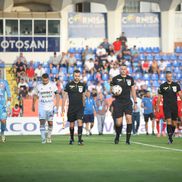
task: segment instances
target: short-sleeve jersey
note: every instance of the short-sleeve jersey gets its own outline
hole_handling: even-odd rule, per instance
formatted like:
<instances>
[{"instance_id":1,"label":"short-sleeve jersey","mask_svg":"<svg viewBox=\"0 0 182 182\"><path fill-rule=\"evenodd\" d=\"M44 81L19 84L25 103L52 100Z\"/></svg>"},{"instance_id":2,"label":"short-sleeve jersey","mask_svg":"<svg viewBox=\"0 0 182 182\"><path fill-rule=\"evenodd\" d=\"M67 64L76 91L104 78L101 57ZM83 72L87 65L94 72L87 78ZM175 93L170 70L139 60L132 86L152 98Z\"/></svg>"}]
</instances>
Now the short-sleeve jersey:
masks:
<instances>
[{"instance_id":1,"label":"short-sleeve jersey","mask_svg":"<svg viewBox=\"0 0 182 182\"><path fill-rule=\"evenodd\" d=\"M54 105L54 97L57 92L58 94L58 89L55 83L49 81L49 83L44 85L44 84L41 83L36 86L34 90L34 94L36 94L39 98L39 109L41 109L49 111L53 109Z\"/></svg>"},{"instance_id":2,"label":"short-sleeve jersey","mask_svg":"<svg viewBox=\"0 0 182 182\"><path fill-rule=\"evenodd\" d=\"M129 92L131 92L131 88L134 84L134 81L132 77L128 75L126 77L122 77L120 74L114 77L113 78L111 82L111 86L117 85L121 86L122 90L122 92L119 96L115 96L116 99L123 103L126 103L131 102L131 98L130 97L131 93Z\"/></svg>"}]
</instances>

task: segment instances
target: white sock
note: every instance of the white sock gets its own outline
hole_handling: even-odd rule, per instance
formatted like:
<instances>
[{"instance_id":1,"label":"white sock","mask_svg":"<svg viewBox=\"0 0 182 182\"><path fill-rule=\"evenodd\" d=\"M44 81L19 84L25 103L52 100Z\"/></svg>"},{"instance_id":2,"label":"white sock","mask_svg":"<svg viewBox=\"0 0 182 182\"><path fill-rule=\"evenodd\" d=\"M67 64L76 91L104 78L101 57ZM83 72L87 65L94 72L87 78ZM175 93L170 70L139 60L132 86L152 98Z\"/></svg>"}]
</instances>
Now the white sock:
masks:
<instances>
[{"instance_id":1,"label":"white sock","mask_svg":"<svg viewBox=\"0 0 182 182\"><path fill-rule=\"evenodd\" d=\"M46 137L51 138L52 130L53 130L53 126L48 126L48 136Z\"/></svg>"},{"instance_id":2,"label":"white sock","mask_svg":"<svg viewBox=\"0 0 182 182\"><path fill-rule=\"evenodd\" d=\"M40 128L41 138L43 142L46 138L46 130L45 125L41 125Z\"/></svg>"}]
</instances>

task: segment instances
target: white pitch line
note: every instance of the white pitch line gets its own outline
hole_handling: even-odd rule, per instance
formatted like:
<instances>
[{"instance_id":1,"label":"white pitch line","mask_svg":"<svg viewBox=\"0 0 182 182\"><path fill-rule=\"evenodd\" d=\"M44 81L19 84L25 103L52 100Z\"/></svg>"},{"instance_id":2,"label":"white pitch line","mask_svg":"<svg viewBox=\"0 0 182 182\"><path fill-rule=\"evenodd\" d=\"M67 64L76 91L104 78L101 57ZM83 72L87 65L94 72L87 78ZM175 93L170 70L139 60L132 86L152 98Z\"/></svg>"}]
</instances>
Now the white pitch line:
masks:
<instances>
[{"instance_id":1,"label":"white pitch line","mask_svg":"<svg viewBox=\"0 0 182 182\"><path fill-rule=\"evenodd\" d=\"M171 148L165 147L160 146L156 145L147 144L139 142L131 142L138 145L148 146L149 147L161 149L169 150L173 151L182 152L182 149Z\"/></svg>"}]
</instances>

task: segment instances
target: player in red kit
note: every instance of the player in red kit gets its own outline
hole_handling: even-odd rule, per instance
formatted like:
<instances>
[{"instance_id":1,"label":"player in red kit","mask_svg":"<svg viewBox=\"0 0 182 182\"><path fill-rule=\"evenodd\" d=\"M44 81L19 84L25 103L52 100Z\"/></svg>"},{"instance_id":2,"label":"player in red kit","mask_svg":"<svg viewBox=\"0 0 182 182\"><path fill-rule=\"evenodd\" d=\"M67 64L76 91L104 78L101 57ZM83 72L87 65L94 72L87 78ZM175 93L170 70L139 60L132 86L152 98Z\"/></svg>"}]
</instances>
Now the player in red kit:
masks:
<instances>
[{"instance_id":1,"label":"player in red kit","mask_svg":"<svg viewBox=\"0 0 182 182\"><path fill-rule=\"evenodd\" d=\"M158 97L157 95L153 97L153 102L152 100L154 110L154 114L156 122L157 135L159 138L161 134L160 129L160 123L162 120L162 135L165 136L166 136L165 134L166 124L164 118L163 103L163 97L161 100L159 106L159 111L157 111L157 103Z\"/></svg>"},{"instance_id":2,"label":"player in red kit","mask_svg":"<svg viewBox=\"0 0 182 182\"><path fill-rule=\"evenodd\" d=\"M177 98L178 112L178 121L175 133L176 136L180 136L180 132L182 129L182 100L180 98L179 94L177 94Z\"/></svg>"},{"instance_id":3,"label":"player in red kit","mask_svg":"<svg viewBox=\"0 0 182 182\"><path fill-rule=\"evenodd\" d=\"M14 108L12 108L12 117L19 117L20 115L21 109L18 104L17 105L16 103Z\"/></svg>"}]
</instances>

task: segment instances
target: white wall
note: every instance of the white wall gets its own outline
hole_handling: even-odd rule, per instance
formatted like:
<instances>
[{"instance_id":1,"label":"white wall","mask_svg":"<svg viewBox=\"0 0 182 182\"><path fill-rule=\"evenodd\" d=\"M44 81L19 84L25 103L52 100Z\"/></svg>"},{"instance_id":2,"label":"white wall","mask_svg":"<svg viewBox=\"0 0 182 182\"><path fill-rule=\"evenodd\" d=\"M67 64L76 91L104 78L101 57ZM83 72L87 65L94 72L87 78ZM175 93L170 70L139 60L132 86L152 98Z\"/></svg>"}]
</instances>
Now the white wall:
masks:
<instances>
[{"instance_id":1,"label":"white wall","mask_svg":"<svg viewBox=\"0 0 182 182\"><path fill-rule=\"evenodd\" d=\"M175 28L174 33L175 39L174 37L175 40L173 41L178 42L182 42L182 12L176 12L175 15Z\"/></svg>"},{"instance_id":2,"label":"white wall","mask_svg":"<svg viewBox=\"0 0 182 182\"><path fill-rule=\"evenodd\" d=\"M94 13L106 13L107 11L107 9L105 5L103 4L95 3L91 3L91 12Z\"/></svg>"}]
</instances>

